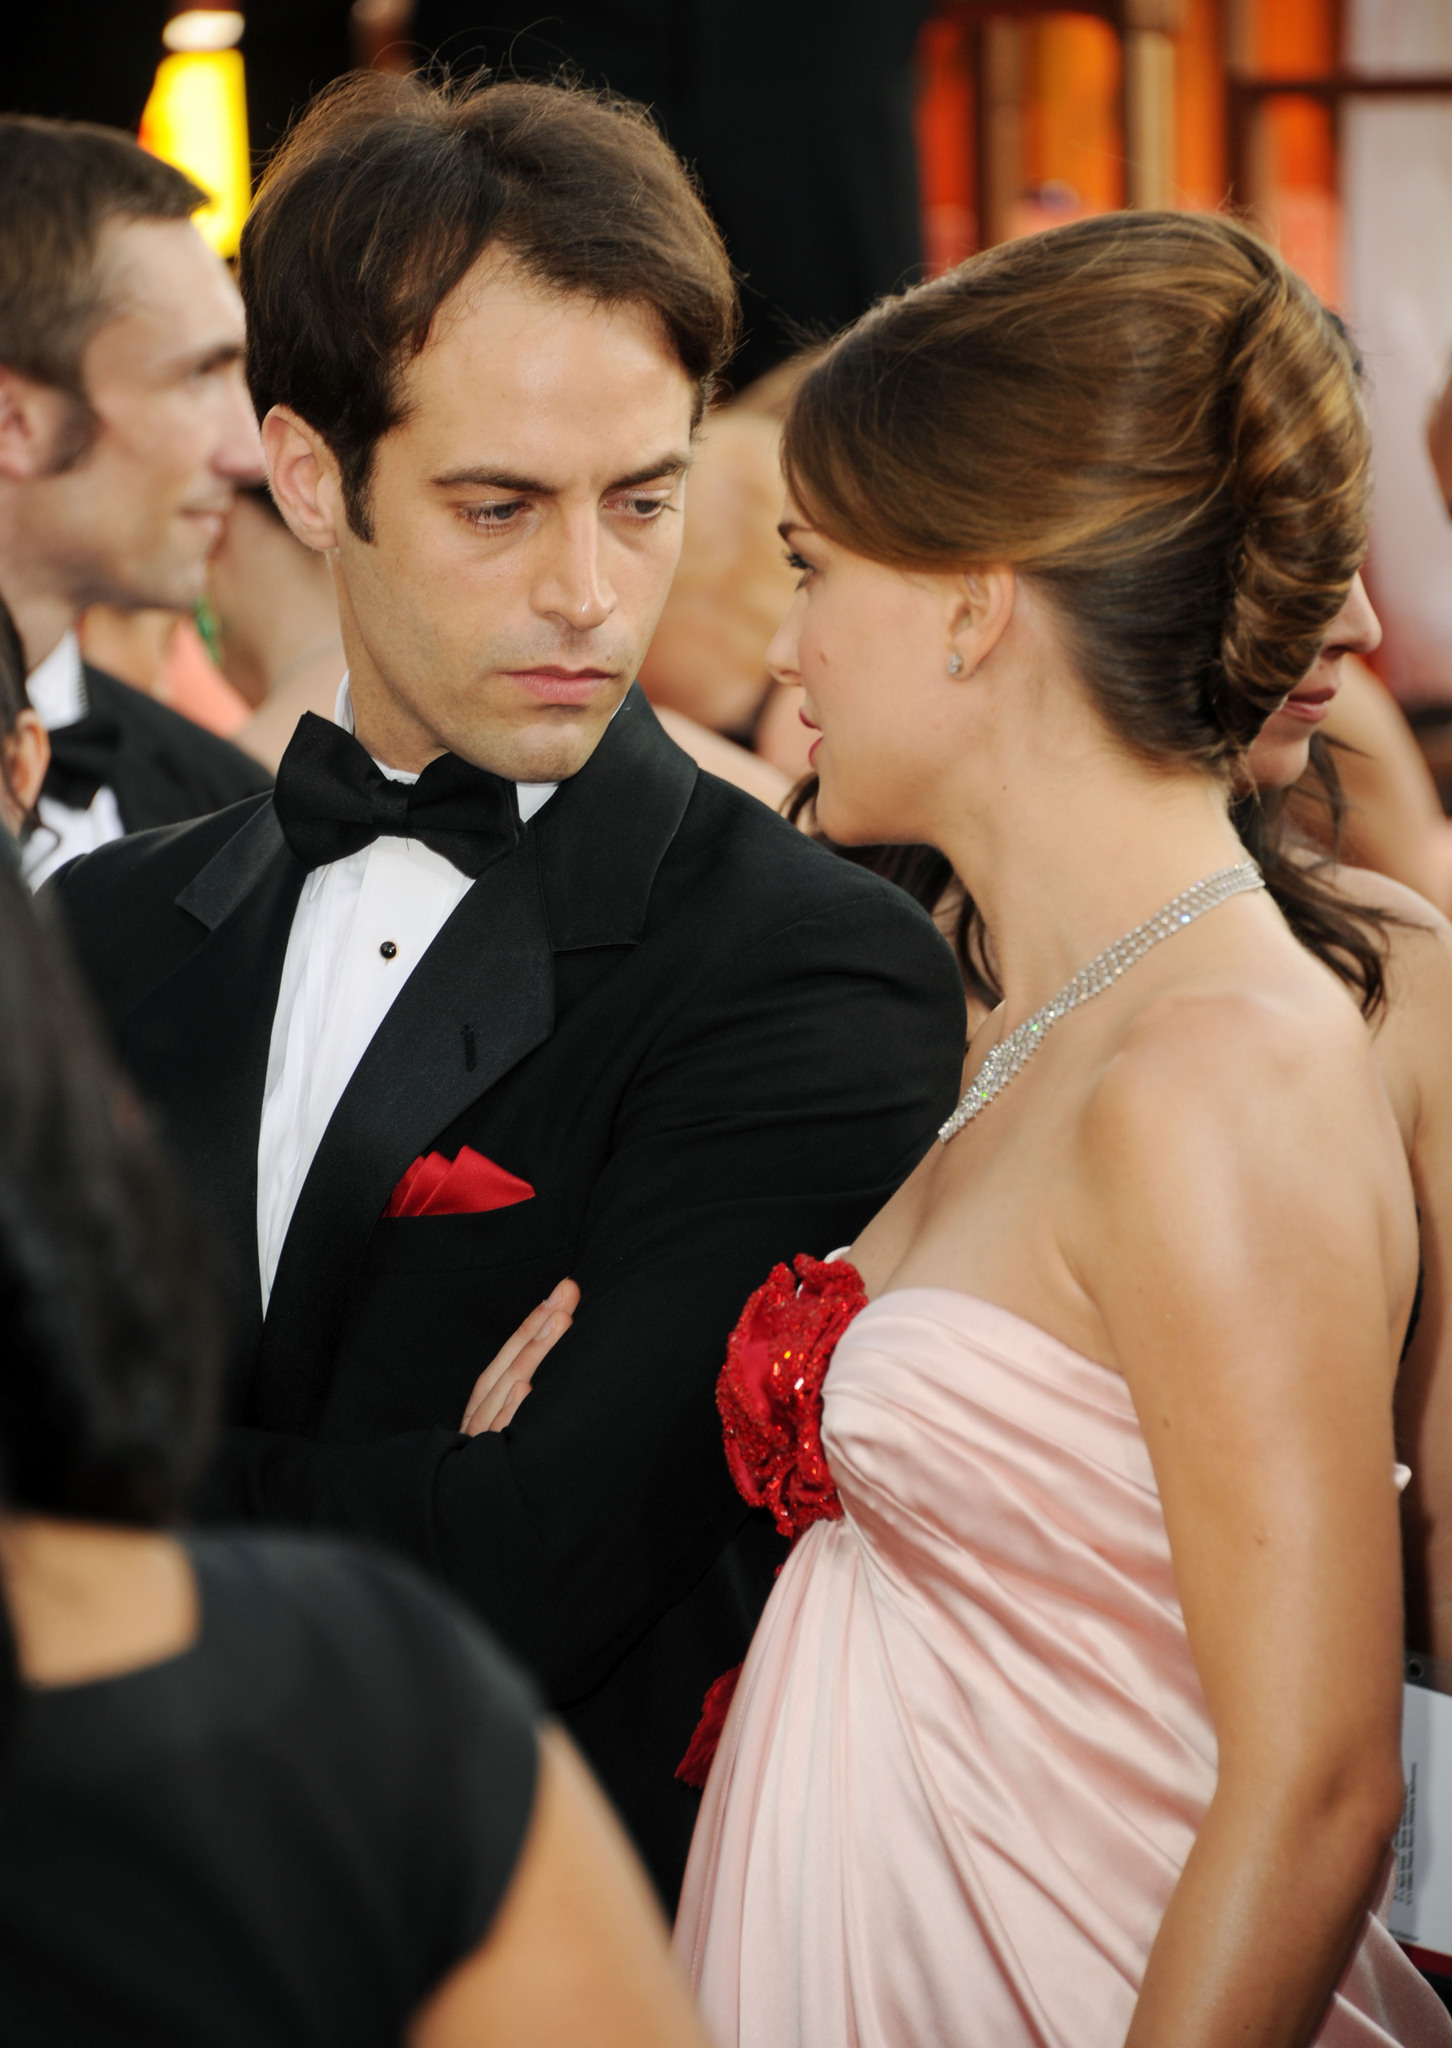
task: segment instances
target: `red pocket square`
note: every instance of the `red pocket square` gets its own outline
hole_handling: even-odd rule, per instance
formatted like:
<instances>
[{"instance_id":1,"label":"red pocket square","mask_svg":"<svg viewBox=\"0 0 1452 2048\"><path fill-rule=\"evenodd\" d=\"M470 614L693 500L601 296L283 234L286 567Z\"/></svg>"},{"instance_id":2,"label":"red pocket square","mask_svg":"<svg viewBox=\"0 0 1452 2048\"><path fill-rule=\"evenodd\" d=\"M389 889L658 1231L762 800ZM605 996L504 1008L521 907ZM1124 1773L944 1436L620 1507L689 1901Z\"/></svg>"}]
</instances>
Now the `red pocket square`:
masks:
<instances>
[{"instance_id":1,"label":"red pocket square","mask_svg":"<svg viewBox=\"0 0 1452 2048\"><path fill-rule=\"evenodd\" d=\"M535 1188L466 1145L452 1162L436 1151L415 1160L402 1176L383 1214L388 1218L477 1213L513 1205L534 1198Z\"/></svg>"}]
</instances>

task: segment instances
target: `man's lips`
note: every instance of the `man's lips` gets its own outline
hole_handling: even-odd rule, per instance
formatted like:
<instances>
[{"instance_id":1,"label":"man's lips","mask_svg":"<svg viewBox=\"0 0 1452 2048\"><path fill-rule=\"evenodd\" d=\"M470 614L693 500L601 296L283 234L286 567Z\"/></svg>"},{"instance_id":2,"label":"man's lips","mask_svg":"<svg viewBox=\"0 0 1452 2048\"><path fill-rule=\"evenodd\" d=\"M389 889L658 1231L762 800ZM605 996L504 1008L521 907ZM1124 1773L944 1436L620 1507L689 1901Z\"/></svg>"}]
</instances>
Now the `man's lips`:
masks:
<instances>
[{"instance_id":1,"label":"man's lips","mask_svg":"<svg viewBox=\"0 0 1452 2048\"><path fill-rule=\"evenodd\" d=\"M590 668L573 670L555 665L504 672L541 702L565 705L583 705L589 703L602 687L614 680L613 672Z\"/></svg>"},{"instance_id":2,"label":"man's lips","mask_svg":"<svg viewBox=\"0 0 1452 2048\"><path fill-rule=\"evenodd\" d=\"M184 517L211 530L215 538L219 537L225 529L231 506L203 506L183 507L182 512Z\"/></svg>"}]
</instances>

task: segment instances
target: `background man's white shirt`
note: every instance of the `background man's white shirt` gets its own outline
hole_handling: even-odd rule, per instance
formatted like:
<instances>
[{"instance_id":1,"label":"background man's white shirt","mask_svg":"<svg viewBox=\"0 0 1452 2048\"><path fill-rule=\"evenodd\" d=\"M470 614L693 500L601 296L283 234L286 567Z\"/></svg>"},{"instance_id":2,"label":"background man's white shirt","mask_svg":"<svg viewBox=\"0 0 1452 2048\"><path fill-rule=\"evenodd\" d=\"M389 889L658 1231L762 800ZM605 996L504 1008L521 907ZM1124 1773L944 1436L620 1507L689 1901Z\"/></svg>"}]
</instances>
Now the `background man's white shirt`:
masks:
<instances>
[{"instance_id":1,"label":"background man's white shirt","mask_svg":"<svg viewBox=\"0 0 1452 2048\"><path fill-rule=\"evenodd\" d=\"M474 882L442 856L416 840L381 835L370 846L308 874L292 924L272 1030L259 1136L257 1215L259 1264L264 1313L291 1218L320 1141L354 1070L409 975ZM553 794L557 784L516 784L520 819L528 821ZM354 723L347 675L338 692L335 720L351 733ZM378 764L388 779L411 784L419 778Z\"/></svg>"}]
</instances>

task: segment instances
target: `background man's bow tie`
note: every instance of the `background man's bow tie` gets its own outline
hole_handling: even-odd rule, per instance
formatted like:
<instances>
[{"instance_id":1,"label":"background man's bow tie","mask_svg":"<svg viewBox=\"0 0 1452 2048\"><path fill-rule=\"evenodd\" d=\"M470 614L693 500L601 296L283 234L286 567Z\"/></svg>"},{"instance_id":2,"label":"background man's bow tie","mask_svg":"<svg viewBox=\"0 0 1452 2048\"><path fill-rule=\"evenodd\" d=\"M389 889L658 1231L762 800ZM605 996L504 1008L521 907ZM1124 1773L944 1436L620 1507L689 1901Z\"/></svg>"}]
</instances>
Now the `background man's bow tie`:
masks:
<instances>
[{"instance_id":1,"label":"background man's bow tie","mask_svg":"<svg viewBox=\"0 0 1452 2048\"><path fill-rule=\"evenodd\" d=\"M123 737L119 720L110 712L89 711L86 716L51 732L51 758L44 785L47 796L74 809L85 810L90 806L100 787L113 781Z\"/></svg>"},{"instance_id":2,"label":"background man's bow tie","mask_svg":"<svg viewBox=\"0 0 1452 2048\"><path fill-rule=\"evenodd\" d=\"M520 831L515 784L447 753L437 759L411 785L386 778L354 735L312 713L304 713L279 765L273 799L284 836L295 857L309 870L348 856L385 834L416 839L448 859L458 870L474 878L518 843Z\"/></svg>"}]
</instances>

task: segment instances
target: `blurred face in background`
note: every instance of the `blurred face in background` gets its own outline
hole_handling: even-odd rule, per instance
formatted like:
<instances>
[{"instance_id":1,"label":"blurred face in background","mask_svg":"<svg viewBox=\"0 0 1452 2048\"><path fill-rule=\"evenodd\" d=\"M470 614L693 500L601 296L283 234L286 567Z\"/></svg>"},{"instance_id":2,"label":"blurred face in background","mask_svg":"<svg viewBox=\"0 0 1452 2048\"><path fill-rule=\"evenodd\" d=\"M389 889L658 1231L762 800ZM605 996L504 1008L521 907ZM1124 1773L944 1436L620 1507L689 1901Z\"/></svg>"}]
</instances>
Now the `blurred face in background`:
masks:
<instances>
[{"instance_id":1,"label":"blurred face in background","mask_svg":"<svg viewBox=\"0 0 1452 2048\"><path fill-rule=\"evenodd\" d=\"M77 610L95 601L130 607L187 608L203 594L207 558L221 538L237 485L262 475L260 442L241 367L244 333L241 301L228 273L189 222L116 220L103 229L97 252L97 286L108 313L82 353L81 377L89 409L65 392L48 392L55 416L49 450L27 482L22 542L32 576L43 571L52 588L63 589Z\"/></svg>"},{"instance_id":2,"label":"blurred face in background","mask_svg":"<svg viewBox=\"0 0 1452 2048\"><path fill-rule=\"evenodd\" d=\"M367 494L368 539L347 523L335 459L315 431L282 407L263 423L274 492L294 531L314 548L333 551L357 734L379 760L414 771L445 750L518 781L555 781L574 774L589 757L637 672L667 596L680 549L695 390L652 310L632 304L611 306L541 287L501 255L488 251L438 313L428 343L403 371L404 419L377 442Z\"/></svg>"},{"instance_id":3,"label":"blurred face in background","mask_svg":"<svg viewBox=\"0 0 1452 2048\"><path fill-rule=\"evenodd\" d=\"M1272 714L1248 752L1248 773L1255 786L1267 790L1287 788L1300 779L1308 766L1311 738L1325 720L1342 683L1344 661L1348 655L1367 656L1381 643L1381 628L1359 573L1354 579L1343 606L1332 623L1316 663L1278 711Z\"/></svg>"}]
</instances>

